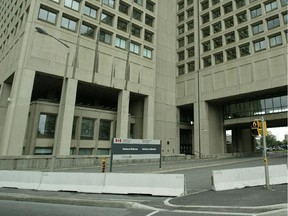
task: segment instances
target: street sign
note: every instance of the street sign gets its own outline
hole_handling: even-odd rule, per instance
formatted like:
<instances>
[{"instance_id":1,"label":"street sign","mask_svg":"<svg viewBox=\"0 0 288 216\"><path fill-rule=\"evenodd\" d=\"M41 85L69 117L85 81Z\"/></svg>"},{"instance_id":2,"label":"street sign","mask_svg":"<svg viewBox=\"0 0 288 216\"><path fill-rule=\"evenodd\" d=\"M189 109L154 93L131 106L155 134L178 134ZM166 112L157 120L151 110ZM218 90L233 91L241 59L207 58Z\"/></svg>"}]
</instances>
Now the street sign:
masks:
<instances>
[{"instance_id":1,"label":"street sign","mask_svg":"<svg viewBox=\"0 0 288 216\"><path fill-rule=\"evenodd\" d=\"M251 125L251 130L252 136L263 136L263 130L265 134L266 137L268 134L266 121L264 121L263 125L261 120L254 120Z\"/></svg>"}]
</instances>

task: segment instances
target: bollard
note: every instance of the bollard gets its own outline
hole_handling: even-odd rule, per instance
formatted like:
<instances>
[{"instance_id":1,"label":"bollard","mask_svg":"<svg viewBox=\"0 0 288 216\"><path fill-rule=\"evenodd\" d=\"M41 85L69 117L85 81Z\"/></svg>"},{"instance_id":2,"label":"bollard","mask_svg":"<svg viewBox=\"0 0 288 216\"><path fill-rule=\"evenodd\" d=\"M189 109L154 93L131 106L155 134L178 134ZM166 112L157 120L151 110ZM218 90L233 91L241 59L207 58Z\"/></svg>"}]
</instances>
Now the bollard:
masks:
<instances>
[{"instance_id":1,"label":"bollard","mask_svg":"<svg viewBox=\"0 0 288 216\"><path fill-rule=\"evenodd\" d=\"M102 173L105 173L106 169L106 158L103 158L102 161Z\"/></svg>"}]
</instances>

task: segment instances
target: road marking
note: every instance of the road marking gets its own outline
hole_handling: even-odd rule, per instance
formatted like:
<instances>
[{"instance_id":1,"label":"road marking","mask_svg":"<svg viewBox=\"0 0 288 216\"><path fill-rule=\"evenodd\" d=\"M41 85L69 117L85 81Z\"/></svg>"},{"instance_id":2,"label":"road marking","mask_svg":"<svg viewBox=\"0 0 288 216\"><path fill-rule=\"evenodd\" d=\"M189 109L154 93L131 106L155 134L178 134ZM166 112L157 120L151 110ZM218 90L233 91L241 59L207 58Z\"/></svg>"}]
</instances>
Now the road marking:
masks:
<instances>
[{"instance_id":1,"label":"road marking","mask_svg":"<svg viewBox=\"0 0 288 216\"><path fill-rule=\"evenodd\" d=\"M160 211L155 211L151 213L145 216L151 216L156 214Z\"/></svg>"}]
</instances>

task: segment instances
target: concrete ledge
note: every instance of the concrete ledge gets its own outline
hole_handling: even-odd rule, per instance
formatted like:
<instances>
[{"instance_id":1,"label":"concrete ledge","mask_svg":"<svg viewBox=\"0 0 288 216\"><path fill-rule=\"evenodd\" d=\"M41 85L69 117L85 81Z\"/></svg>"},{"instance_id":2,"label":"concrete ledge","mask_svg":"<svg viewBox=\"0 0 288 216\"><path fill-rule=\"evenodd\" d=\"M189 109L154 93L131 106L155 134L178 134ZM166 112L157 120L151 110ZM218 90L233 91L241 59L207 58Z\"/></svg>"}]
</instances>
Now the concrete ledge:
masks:
<instances>
[{"instance_id":1,"label":"concrete ledge","mask_svg":"<svg viewBox=\"0 0 288 216\"><path fill-rule=\"evenodd\" d=\"M263 165L262 167L242 168L237 169L217 170L212 170L212 189L216 191L221 191L225 190L238 189L246 187L258 186L266 184L265 179L265 169ZM271 185L276 184L281 184L288 183L287 165L277 165L269 166L269 180Z\"/></svg>"}]
</instances>

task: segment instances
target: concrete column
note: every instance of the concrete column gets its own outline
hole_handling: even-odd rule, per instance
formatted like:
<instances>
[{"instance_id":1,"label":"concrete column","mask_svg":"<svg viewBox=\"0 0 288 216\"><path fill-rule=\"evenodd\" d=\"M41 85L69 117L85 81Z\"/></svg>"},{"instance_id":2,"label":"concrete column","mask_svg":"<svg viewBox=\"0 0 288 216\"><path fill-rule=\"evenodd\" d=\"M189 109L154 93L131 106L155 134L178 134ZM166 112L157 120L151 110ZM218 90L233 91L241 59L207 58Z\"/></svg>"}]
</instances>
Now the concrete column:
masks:
<instances>
[{"instance_id":1,"label":"concrete column","mask_svg":"<svg viewBox=\"0 0 288 216\"><path fill-rule=\"evenodd\" d=\"M1 140L0 151L0 155L22 155L22 151L24 143L27 123L33 86L35 74L35 71L30 70L26 69L20 69L15 73L14 77L10 99L6 115L4 126L3 135Z\"/></svg>"},{"instance_id":2,"label":"concrete column","mask_svg":"<svg viewBox=\"0 0 288 216\"><path fill-rule=\"evenodd\" d=\"M129 109L129 103L130 93L127 91L124 90L119 93L118 98L117 117L117 124L116 133L116 137L127 138L128 136L128 127Z\"/></svg>"},{"instance_id":3,"label":"concrete column","mask_svg":"<svg viewBox=\"0 0 288 216\"><path fill-rule=\"evenodd\" d=\"M77 90L78 80L68 78L67 83L66 95L63 108L63 120L60 125L58 133L60 133L59 139L59 143L57 155L68 155L70 154L70 150L72 133L73 124L75 107L76 96Z\"/></svg>"},{"instance_id":4,"label":"concrete column","mask_svg":"<svg viewBox=\"0 0 288 216\"><path fill-rule=\"evenodd\" d=\"M153 139L154 137L154 97L150 96L146 96L144 100L144 106L143 123L143 138L146 139Z\"/></svg>"},{"instance_id":5,"label":"concrete column","mask_svg":"<svg viewBox=\"0 0 288 216\"><path fill-rule=\"evenodd\" d=\"M11 84L8 84L4 82L0 87L0 142L3 134L3 133L5 121L6 114L7 112L7 108L9 104L8 99L10 97L11 91Z\"/></svg>"}]
</instances>

